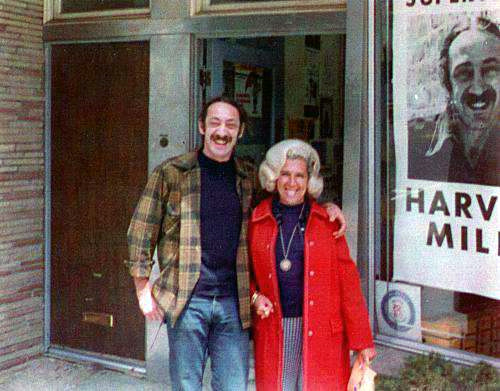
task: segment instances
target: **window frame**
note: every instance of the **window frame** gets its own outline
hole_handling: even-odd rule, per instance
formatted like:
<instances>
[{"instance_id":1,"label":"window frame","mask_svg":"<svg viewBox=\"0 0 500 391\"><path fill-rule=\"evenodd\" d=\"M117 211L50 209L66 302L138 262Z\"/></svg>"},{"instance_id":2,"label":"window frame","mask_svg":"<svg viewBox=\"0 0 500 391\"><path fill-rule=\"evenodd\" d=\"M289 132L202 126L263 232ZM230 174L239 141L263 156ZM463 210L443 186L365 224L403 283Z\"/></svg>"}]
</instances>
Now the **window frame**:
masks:
<instances>
[{"instance_id":1,"label":"window frame","mask_svg":"<svg viewBox=\"0 0 500 391\"><path fill-rule=\"evenodd\" d=\"M191 16L216 15L227 15L229 14L240 15L262 13L276 13L307 12L336 11L346 9L346 0L309 0L305 5L303 0L290 0L268 1L253 1L246 3L240 3L236 2L227 4L212 5L210 0L191 0Z\"/></svg>"},{"instance_id":2,"label":"window frame","mask_svg":"<svg viewBox=\"0 0 500 391\"><path fill-rule=\"evenodd\" d=\"M154 0L150 0L149 7L141 8L129 8L113 10L92 11L86 12L76 12L66 13L62 12L62 2L65 0L44 0L44 23L56 20L65 20L84 19L101 18L121 16L146 16L150 14L151 4Z\"/></svg>"}]
</instances>

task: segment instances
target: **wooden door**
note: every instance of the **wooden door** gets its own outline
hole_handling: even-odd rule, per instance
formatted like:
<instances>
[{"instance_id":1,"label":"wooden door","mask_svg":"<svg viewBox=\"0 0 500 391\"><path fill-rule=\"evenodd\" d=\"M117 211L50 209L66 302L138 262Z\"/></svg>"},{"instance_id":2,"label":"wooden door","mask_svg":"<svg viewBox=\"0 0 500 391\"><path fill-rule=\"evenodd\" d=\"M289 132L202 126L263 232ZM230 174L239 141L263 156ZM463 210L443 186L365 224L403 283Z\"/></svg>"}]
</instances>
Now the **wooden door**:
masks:
<instances>
[{"instance_id":1,"label":"wooden door","mask_svg":"<svg viewBox=\"0 0 500 391\"><path fill-rule=\"evenodd\" d=\"M51 104L51 344L134 359L144 360L145 346L145 323L137 305L133 283L124 265L127 255L126 231L135 205L147 179L148 134L149 58L149 42L128 43L104 43L56 45L52 47Z\"/></svg>"}]
</instances>

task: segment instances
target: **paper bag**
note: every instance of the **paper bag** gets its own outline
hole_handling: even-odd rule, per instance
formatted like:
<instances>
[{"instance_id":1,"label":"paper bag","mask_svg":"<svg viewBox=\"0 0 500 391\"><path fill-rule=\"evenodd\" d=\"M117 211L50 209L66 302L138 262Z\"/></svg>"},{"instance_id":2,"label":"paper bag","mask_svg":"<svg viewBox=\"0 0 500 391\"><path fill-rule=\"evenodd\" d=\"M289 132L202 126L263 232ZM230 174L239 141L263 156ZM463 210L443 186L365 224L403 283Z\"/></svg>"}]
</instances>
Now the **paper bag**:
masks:
<instances>
[{"instance_id":1,"label":"paper bag","mask_svg":"<svg viewBox=\"0 0 500 391\"><path fill-rule=\"evenodd\" d=\"M359 360L356 360L353 366L350 377L347 390L350 391L375 391L374 379L377 373L374 371L366 364L361 367Z\"/></svg>"}]
</instances>

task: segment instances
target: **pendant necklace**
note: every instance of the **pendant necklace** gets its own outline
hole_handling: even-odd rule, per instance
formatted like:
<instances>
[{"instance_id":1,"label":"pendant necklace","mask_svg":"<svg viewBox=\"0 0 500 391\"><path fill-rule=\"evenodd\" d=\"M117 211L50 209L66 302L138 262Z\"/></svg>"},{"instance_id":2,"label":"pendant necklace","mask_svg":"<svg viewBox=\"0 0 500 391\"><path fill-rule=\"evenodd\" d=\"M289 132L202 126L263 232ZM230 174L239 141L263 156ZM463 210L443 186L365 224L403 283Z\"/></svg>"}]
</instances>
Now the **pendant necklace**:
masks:
<instances>
[{"instance_id":1,"label":"pendant necklace","mask_svg":"<svg viewBox=\"0 0 500 391\"><path fill-rule=\"evenodd\" d=\"M284 272L288 272L291 269L292 263L288 256L291 244L293 240L296 231L301 219L305 204L305 202L304 202L297 222L293 230L290 238L285 253L285 248L283 236L283 233L281 223L279 226L279 230L282 248L284 258L281 260L279 265L281 270Z\"/></svg>"}]
</instances>

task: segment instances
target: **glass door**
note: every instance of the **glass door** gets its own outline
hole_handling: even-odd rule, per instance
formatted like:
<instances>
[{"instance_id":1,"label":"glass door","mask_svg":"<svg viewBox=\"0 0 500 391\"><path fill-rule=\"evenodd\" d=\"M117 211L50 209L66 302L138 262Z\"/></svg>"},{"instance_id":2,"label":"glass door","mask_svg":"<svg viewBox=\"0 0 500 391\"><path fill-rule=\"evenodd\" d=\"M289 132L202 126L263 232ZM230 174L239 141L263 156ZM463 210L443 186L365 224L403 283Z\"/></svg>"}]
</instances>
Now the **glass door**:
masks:
<instances>
[{"instance_id":1,"label":"glass door","mask_svg":"<svg viewBox=\"0 0 500 391\"><path fill-rule=\"evenodd\" d=\"M200 91L200 96L204 95L206 100L218 95L225 95L235 99L243 105L250 117L249 128L237 148L237 154L251 158L257 165L261 162L267 149L276 142L288 138L298 138L309 142L320 154L322 166L322 173L325 179L324 198L340 204L342 199L344 91L345 43L345 34L331 34L329 35L302 35L249 38L221 38L204 40L206 69L209 73L210 86L201 85L205 92Z\"/></svg>"}]
</instances>

